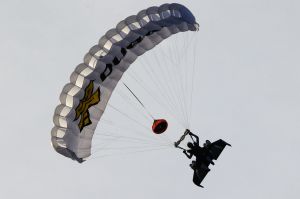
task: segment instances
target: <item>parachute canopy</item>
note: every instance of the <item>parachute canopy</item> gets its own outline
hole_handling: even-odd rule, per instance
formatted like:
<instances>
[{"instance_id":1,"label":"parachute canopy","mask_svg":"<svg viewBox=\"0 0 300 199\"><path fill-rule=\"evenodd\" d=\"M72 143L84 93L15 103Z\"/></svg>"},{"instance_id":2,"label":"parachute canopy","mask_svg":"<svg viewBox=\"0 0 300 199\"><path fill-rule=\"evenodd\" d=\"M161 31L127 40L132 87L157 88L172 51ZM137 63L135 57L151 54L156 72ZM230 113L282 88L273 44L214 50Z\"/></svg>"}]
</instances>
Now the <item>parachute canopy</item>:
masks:
<instances>
[{"instance_id":1,"label":"parachute canopy","mask_svg":"<svg viewBox=\"0 0 300 199\"><path fill-rule=\"evenodd\" d=\"M130 16L118 23L116 27L107 31L105 35L100 38L99 43L91 48L84 58L84 62L78 65L75 70L71 75L69 83L64 86L60 96L60 104L56 107L53 119L54 126L51 132L51 139L53 147L57 152L78 162L82 162L91 155L91 148L94 132L99 121L106 108L107 104L114 89L124 73L137 58L170 36L179 32L192 31L198 30L198 26L192 13L184 6L174 3L172 4L164 4L158 7L151 7L141 11L136 15ZM162 120L157 120L154 125L153 131L159 133L163 132L167 127L167 122Z\"/></svg>"}]
</instances>

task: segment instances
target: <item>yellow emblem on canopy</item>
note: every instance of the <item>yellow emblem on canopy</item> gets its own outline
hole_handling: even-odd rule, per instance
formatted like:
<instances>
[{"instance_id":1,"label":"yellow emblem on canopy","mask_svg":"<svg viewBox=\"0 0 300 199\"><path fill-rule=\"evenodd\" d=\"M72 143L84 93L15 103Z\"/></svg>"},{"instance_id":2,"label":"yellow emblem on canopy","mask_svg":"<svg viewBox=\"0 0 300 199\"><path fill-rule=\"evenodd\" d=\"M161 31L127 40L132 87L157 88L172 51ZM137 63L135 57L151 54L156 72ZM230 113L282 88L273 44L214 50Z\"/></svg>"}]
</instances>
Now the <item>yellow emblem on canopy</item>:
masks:
<instances>
[{"instance_id":1,"label":"yellow emblem on canopy","mask_svg":"<svg viewBox=\"0 0 300 199\"><path fill-rule=\"evenodd\" d=\"M78 126L81 132L84 127L89 125L93 122L90 119L90 117L89 108L99 103L100 101L100 88L99 88L94 92L93 93L94 88L94 84L93 81L90 81L89 85L85 88L85 93L83 98L81 99L79 104L75 110L76 114L74 121L79 119L80 116L80 122L79 120Z\"/></svg>"}]
</instances>

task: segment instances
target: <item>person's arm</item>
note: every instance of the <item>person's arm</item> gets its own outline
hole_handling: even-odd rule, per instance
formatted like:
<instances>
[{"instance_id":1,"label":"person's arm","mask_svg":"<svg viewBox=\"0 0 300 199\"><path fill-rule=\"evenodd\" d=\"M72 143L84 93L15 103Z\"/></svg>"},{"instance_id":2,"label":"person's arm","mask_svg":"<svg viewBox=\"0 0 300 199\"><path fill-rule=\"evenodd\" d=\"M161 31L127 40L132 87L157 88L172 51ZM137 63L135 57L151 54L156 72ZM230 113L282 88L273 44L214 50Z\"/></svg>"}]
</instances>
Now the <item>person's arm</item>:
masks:
<instances>
[{"instance_id":1,"label":"person's arm","mask_svg":"<svg viewBox=\"0 0 300 199\"><path fill-rule=\"evenodd\" d=\"M196 139L195 143L196 142L198 146L199 144L199 137L191 132L189 132L189 135L192 137L190 138L194 137Z\"/></svg>"},{"instance_id":2,"label":"person's arm","mask_svg":"<svg viewBox=\"0 0 300 199\"><path fill-rule=\"evenodd\" d=\"M190 160L192 158L193 154L190 152L186 150L183 150L183 152ZM188 155L188 153L189 153L189 154Z\"/></svg>"}]
</instances>

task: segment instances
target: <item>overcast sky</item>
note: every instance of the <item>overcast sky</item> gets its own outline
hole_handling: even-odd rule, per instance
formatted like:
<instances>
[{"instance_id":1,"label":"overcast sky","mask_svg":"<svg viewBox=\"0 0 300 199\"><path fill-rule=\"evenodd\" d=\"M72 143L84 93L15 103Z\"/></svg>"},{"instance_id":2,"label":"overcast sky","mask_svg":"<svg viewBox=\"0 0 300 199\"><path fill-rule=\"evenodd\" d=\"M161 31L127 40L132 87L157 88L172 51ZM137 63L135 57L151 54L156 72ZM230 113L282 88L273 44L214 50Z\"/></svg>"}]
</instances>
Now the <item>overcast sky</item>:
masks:
<instances>
[{"instance_id":1,"label":"overcast sky","mask_svg":"<svg viewBox=\"0 0 300 199\"><path fill-rule=\"evenodd\" d=\"M0 118L1 130L0 198L11 199L59 198L85 199L104 198L108 199L121 198L184 198L193 197L210 199L215 198L257 198L298 198L300 193L300 159L299 155L300 125L299 121L300 107L299 26L299 2L291 0L253 0L249 1L233 0L201 0L179 1L192 10L201 27L197 37L197 67L200 72L195 85L192 125L193 131L199 134L202 140L209 139L213 140L222 138L234 146L226 149L203 183L205 190L194 186L192 182L192 170L188 167L189 161L178 150L168 150L96 159L79 164L56 153L50 145L50 131L53 126L52 117L62 88L69 80L69 75L81 61L85 54L107 30L115 26L120 20L150 6L163 4L168 1L153 1L130 0L119 1L87 0L53 0L49 1L33 0L0 0L0 68L1 113Z\"/></svg>"}]
</instances>

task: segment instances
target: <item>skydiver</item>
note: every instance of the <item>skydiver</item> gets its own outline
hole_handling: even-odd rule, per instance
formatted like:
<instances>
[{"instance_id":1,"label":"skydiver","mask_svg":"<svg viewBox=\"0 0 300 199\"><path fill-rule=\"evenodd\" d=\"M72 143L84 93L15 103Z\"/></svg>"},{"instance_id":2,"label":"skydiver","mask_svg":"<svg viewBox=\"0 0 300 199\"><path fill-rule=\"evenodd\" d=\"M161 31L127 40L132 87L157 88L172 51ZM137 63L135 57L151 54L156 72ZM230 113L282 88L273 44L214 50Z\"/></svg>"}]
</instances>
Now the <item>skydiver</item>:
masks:
<instances>
[{"instance_id":1,"label":"skydiver","mask_svg":"<svg viewBox=\"0 0 300 199\"><path fill-rule=\"evenodd\" d=\"M214 164L213 160L217 160L219 156L222 152L225 147L228 146L232 146L223 140L221 139L220 139L212 143L208 140L207 139L202 148L199 144L199 137L191 132L189 129L186 129L184 133L180 138L180 139L173 144L177 148L182 149L184 154L190 159L191 159L194 155L196 159L191 162L190 166L194 171L193 180L194 184L200 187L204 187L200 185L202 181L210 170L209 167L210 164ZM182 141L184 140L187 135L189 135L192 141L193 142L188 142L187 145L188 149L183 148L179 146Z\"/></svg>"},{"instance_id":2,"label":"skydiver","mask_svg":"<svg viewBox=\"0 0 300 199\"><path fill-rule=\"evenodd\" d=\"M210 157L209 157L208 153L210 153L208 149L208 147L211 143L207 139L206 143L203 144L203 146L202 148L199 144L199 137L191 132L187 133L190 135L193 141L194 142L188 142L187 144L188 150L183 150L183 153L190 159L194 156L196 157L196 161L192 161L192 162L190 165L191 168L196 171L202 167L203 167L203 164L200 162L207 161L214 165L214 163ZM207 165L207 167L203 168L202 169L210 171L208 170L210 170ZM193 138L194 136L195 140Z\"/></svg>"}]
</instances>

